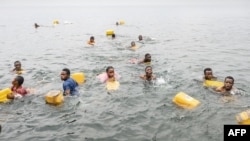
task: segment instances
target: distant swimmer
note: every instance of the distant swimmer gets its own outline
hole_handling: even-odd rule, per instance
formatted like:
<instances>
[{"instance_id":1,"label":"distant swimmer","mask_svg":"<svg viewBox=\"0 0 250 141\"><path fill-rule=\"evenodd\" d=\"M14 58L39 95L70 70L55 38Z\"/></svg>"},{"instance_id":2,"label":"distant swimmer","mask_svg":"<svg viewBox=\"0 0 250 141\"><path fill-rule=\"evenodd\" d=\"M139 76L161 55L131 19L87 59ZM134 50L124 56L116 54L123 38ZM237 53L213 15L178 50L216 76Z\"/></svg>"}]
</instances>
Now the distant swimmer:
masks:
<instances>
[{"instance_id":1,"label":"distant swimmer","mask_svg":"<svg viewBox=\"0 0 250 141\"><path fill-rule=\"evenodd\" d=\"M145 56L145 58L141 60L139 60L135 58L130 59L129 62L134 64L138 63L139 64L145 63L146 64L150 64L151 62L151 55L148 53L146 53Z\"/></svg>"},{"instance_id":2,"label":"distant swimmer","mask_svg":"<svg viewBox=\"0 0 250 141\"><path fill-rule=\"evenodd\" d=\"M151 66L147 66L145 69L145 74L140 76L141 79L149 81L154 80L156 80L156 76L154 74L153 76L153 71Z\"/></svg>"},{"instance_id":3,"label":"distant swimmer","mask_svg":"<svg viewBox=\"0 0 250 141\"><path fill-rule=\"evenodd\" d=\"M36 28L40 27L40 24L39 26L36 22L34 25L35 29Z\"/></svg>"},{"instance_id":4,"label":"distant swimmer","mask_svg":"<svg viewBox=\"0 0 250 141\"><path fill-rule=\"evenodd\" d=\"M142 41L143 40L143 36L141 35L138 36L139 41Z\"/></svg>"},{"instance_id":5,"label":"distant swimmer","mask_svg":"<svg viewBox=\"0 0 250 141\"><path fill-rule=\"evenodd\" d=\"M128 48L135 51L136 50L139 48L135 43L133 40L131 43L131 46Z\"/></svg>"},{"instance_id":6,"label":"distant swimmer","mask_svg":"<svg viewBox=\"0 0 250 141\"><path fill-rule=\"evenodd\" d=\"M116 37L116 35L114 34L112 34L112 39L115 39Z\"/></svg>"},{"instance_id":7,"label":"distant swimmer","mask_svg":"<svg viewBox=\"0 0 250 141\"><path fill-rule=\"evenodd\" d=\"M226 78L225 76L224 84L223 86L215 88L214 90L217 92L218 92L224 95L231 95L229 94L233 95L237 93L238 92L237 88L236 88L232 85L234 85L234 78L231 76L227 76Z\"/></svg>"},{"instance_id":8,"label":"distant swimmer","mask_svg":"<svg viewBox=\"0 0 250 141\"><path fill-rule=\"evenodd\" d=\"M116 26L120 25L119 24L119 22L116 22Z\"/></svg>"},{"instance_id":9,"label":"distant swimmer","mask_svg":"<svg viewBox=\"0 0 250 141\"><path fill-rule=\"evenodd\" d=\"M89 42L88 40L88 44L93 45L95 44L95 40L94 36L91 36Z\"/></svg>"},{"instance_id":10,"label":"distant swimmer","mask_svg":"<svg viewBox=\"0 0 250 141\"><path fill-rule=\"evenodd\" d=\"M14 64L14 69L12 71L17 74L21 74L25 71L21 68L21 62L19 61L15 61Z\"/></svg>"}]
</instances>

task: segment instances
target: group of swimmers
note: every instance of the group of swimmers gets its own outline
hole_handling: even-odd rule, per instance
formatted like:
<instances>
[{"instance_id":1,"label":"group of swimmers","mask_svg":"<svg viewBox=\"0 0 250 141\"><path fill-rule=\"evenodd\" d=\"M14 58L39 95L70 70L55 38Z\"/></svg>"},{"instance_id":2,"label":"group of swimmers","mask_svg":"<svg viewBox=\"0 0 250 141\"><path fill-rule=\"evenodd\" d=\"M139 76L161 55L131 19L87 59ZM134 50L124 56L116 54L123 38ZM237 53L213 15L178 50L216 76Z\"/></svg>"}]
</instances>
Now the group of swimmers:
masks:
<instances>
[{"instance_id":1,"label":"group of swimmers","mask_svg":"<svg viewBox=\"0 0 250 141\"><path fill-rule=\"evenodd\" d=\"M223 83L224 83L223 85L219 86L213 86L211 87L214 92L216 92L220 93L224 95L230 95L235 94L240 91L238 89L234 87L234 78L231 76L226 76ZM203 78L204 82L208 80L209 81L217 81L217 77L213 75L213 72L211 68L205 68L204 71L204 76Z\"/></svg>"},{"instance_id":2,"label":"group of swimmers","mask_svg":"<svg viewBox=\"0 0 250 141\"><path fill-rule=\"evenodd\" d=\"M9 99L13 99L20 98L30 93L34 92L34 90L33 89L29 89L22 86L24 82L24 78L21 74L25 72L24 71L21 66L22 65L20 61L15 61L14 64L14 69L11 71L17 74L17 75L12 81L12 86L10 87L12 91L12 93L7 95L8 100ZM64 81L63 84L63 94L66 95L70 95L72 96L79 95L78 87L79 85L75 80L70 77L71 76L70 71L68 68L64 68L61 72L61 80ZM114 67L110 66L106 68L106 72L96 77L102 82L106 83L104 82L116 81L121 77L115 72ZM151 66L146 66L145 70L145 74L141 75L140 78L144 80L150 81L156 79L156 75L153 75L153 71ZM151 56L149 53L145 53L145 58L141 60L133 59L130 60L131 63L136 63L140 64L143 63L150 64L151 62ZM88 40L88 44L94 45L95 44L95 40L94 36L91 36L89 42ZM131 44L131 49L135 50L137 47L134 41L132 41ZM138 36L139 42L143 40L142 34ZM34 25L35 29L41 26L36 23ZM112 39L114 39L116 34L112 34ZM116 23L116 25L120 25L118 24Z\"/></svg>"},{"instance_id":3,"label":"group of swimmers","mask_svg":"<svg viewBox=\"0 0 250 141\"><path fill-rule=\"evenodd\" d=\"M7 98L12 99L19 98L24 96L27 94L32 92L32 90L31 89L27 89L22 86L24 79L21 75L24 70L21 67L21 62L19 61L15 61L14 64L15 69L11 70L17 74L19 74L13 79L11 88L12 92L12 93L7 96ZM79 85L75 80L70 77L71 76L70 71L68 68L64 68L61 72L61 80L64 81L63 84L63 94L66 95L70 95L72 96L79 95L78 87ZM97 78L103 83L116 81L120 78L119 74L116 73L114 67L110 66L108 66L103 74L98 75ZM232 95L232 91L236 91L237 90L234 86L233 88L234 82L234 78L230 76L226 76L224 81L224 85L219 87L215 87L211 88L216 92L225 93L231 93ZM151 66L147 65L145 68L145 74L140 75L141 80L149 81L156 80L157 77L153 74L153 70ZM205 68L204 71L204 75L203 80L217 81L217 77L213 76L213 73L211 68ZM150 64L151 62L151 55L148 53L146 53L144 59L141 60L133 59L130 60L130 63L135 63L142 64L140 63ZM94 36L91 36L89 42L88 40L88 44L94 45L95 44L95 40ZM135 43L136 42L132 41L130 49L134 50L138 48ZM143 36L139 34L138 39L139 42L143 41ZM40 26L36 22L34 25L36 29ZM114 39L116 34L112 34L112 39Z\"/></svg>"},{"instance_id":4,"label":"group of swimmers","mask_svg":"<svg viewBox=\"0 0 250 141\"><path fill-rule=\"evenodd\" d=\"M22 66L21 62L19 61L15 61L14 64L14 69L11 71L17 74L17 76L13 79L11 88L12 92L12 93L7 95L7 98L10 99L20 98L26 95L27 94L34 92L34 90L32 89L28 89L22 86L23 82L24 84L24 79L22 75L20 74L24 73L24 71L21 66ZM64 68L61 72L61 80L64 81L63 84L63 93L64 95L68 95L75 96L75 95L79 96L79 93L78 88L79 84L73 79L69 76L71 76L70 70L68 68ZM106 69L106 72L97 76L97 77L100 81L104 83L112 81L117 81L120 77L120 75L119 74L115 72L114 67L110 66L109 65ZM141 75L140 77L141 79L149 81L154 80L157 78L155 77L157 76L153 75L152 67L150 66L146 66L145 70L145 74ZM145 58L136 62L137 63L139 64L144 63L150 63L151 61L151 56L148 52L146 55L145 53Z\"/></svg>"}]
</instances>

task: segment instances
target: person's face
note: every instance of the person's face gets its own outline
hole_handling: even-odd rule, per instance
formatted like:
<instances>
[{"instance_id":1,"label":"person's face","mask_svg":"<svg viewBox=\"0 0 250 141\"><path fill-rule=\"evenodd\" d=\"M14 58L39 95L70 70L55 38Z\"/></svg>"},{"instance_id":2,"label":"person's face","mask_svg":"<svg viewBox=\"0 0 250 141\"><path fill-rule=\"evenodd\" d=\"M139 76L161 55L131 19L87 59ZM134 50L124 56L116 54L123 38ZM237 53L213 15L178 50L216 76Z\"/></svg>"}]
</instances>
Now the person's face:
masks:
<instances>
[{"instance_id":1,"label":"person's face","mask_svg":"<svg viewBox=\"0 0 250 141\"><path fill-rule=\"evenodd\" d=\"M213 74L212 71L206 71L205 74L205 79L207 80L211 80L213 78Z\"/></svg>"},{"instance_id":2,"label":"person's face","mask_svg":"<svg viewBox=\"0 0 250 141\"><path fill-rule=\"evenodd\" d=\"M153 72L152 73L152 68L150 67L149 66L146 70L146 76L151 76Z\"/></svg>"},{"instance_id":3,"label":"person's face","mask_svg":"<svg viewBox=\"0 0 250 141\"><path fill-rule=\"evenodd\" d=\"M12 85L16 85L14 86L18 85L18 82L15 77L12 81Z\"/></svg>"},{"instance_id":4,"label":"person's face","mask_svg":"<svg viewBox=\"0 0 250 141\"><path fill-rule=\"evenodd\" d=\"M21 68L21 63L18 62L14 64L14 65L16 69L16 70L20 70Z\"/></svg>"},{"instance_id":5,"label":"person's face","mask_svg":"<svg viewBox=\"0 0 250 141\"><path fill-rule=\"evenodd\" d=\"M93 42L94 42L94 38L90 38L90 41Z\"/></svg>"},{"instance_id":6,"label":"person's face","mask_svg":"<svg viewBox=\"0 0 250 141\"><path fill-rule=\"evenodd\" d=\"M114 69L110 68L112 69L109 69L107 73L109 78L115 77L114 76Z\"/></svg>"},{"instance_id":7,"label":"person's face","mask_svg":"<svg viewBox=\"0 0 250 141\"><path fill-rule=\"evenodd\" d=\"M135 46L135 42L131 42L131 46Z\"/></svg>"},{"instance_id":8,"label":"person's face","mask_svg":"<svg viewBox=\"0 0 250 141\"><path fill-rule=\"evenodd\" d=\"M61 74L61 80L66 80L68 77L67 73L64 71L62 71Z\"/></svg>"},{"instance_id":9,"label":"person's face","mask_svg":"<svg viewBox=\"0 0 250 141\"><path fill-rule=\"evenodd\" d=\"M141 39L142 41L142 36L141 35L138 37L140 41Z\"/></svg>"},{"instance_id":10,"label":"person's face","mask_svg":"<svg viewBox=\"0 0 250 141\"><path fill-rule=\"evenodd\" d=\"M150 62L151 62L151 55L147 55L145 58L145 61Z\"/></svg>"},{"instance_id":11,"label":"person's face","mask_svg":"<svg viewBox=\"0 0 250 141\"><path fill-rule=\"evenodd\" d=\"M224 86L226 90L226 91L230 91L232 89L233 85L233 80L228 78L224 81Z\"/></svg>"}]
</instances>

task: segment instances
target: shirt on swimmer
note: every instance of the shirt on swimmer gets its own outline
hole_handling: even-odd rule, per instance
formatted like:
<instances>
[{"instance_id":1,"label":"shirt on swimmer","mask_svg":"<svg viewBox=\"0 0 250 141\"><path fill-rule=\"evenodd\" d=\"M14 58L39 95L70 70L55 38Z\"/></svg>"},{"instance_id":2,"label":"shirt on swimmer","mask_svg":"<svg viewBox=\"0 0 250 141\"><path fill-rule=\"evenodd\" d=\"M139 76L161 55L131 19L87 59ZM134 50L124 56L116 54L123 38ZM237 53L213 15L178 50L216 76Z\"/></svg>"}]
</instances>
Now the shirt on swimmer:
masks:
<instances>
[{"instance_id":1,"label":"shirt on swimmer","mask_svg":"<svg viewBox=\"0 0 250 141\"><path fill-rule=\"evenodd\" d=\"M68 78L68 79L64 81L63 86L64 94L66 90L70 89L70 95L73 96L79 96L78 84L77 83L74 79L70 78Z\"/></svg>"}]
</instances>

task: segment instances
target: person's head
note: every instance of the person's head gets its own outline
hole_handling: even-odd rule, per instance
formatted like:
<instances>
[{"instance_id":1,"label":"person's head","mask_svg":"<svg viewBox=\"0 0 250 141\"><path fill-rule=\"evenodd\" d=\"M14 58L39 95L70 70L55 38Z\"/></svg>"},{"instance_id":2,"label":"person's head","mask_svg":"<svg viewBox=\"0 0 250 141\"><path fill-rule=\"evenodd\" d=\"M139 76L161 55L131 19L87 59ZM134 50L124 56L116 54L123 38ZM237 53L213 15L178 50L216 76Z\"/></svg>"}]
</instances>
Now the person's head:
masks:
<instances>
[{"instance_id":1,"label":"person's head","mask_svg":"<svg viewBox=\"0 0 250 141\"><path fill-rule=\"evenodd\" d=\"M23 84L24 80L25 79L21 76L17 76L13 79L12 84L14 86L21 86Z\"/></svg>"},{"instance_id":2,"label":"person's head","mask_svg":"<svg viewBox=\"0 0 250 141\"><path fill-rule=\"evenodd\" d=\"M150 66L146 66L145 71L147 77L148 77L152 76L153 70L152 72L152 67Z\"/></svg>"},{"instance_id":3,"label":"person's head","mask_svg":"<svg viewBox=\"0 0 250 141\"><path fill-rule=\"evenodd\" d=\"M36 23L34 24L35 28L38 28L40 26Z\"/></svg>"},{"instance_id":4,"label":"person's head","mask_svg":"<svg viewBox=\"0 0 250 141\"><path fill-rule=\"evenodd\" d=\"M70 76L70 70L68 68L64 68L63 70L62 68L61 76L61 80L67 80Z\"/></svg>"},{"instance_id":5,"label":"person's head","mask_svg":"<svg viewBox=\"0 0 250 141\"><path fill-rule=\"evenodd\" d=\"M151 55L148 53L145 54L144 62L151 62Z\"/></svg>"},{"instance_id":6,"label":"person's head","mask_svg":"<svg viewBox=\"0 0 250 141\"><path fill-rule=\"evenodd\" d=\"M143 39L142 35L139 35L138 37L139 41L143 40Z\"/></svg>"},{"instance_id":7,"label":"person's head","mask_svg":"<svg viewBox=\"0 0 250 141\"><path fill-rule=\"evenodd\" d=\"M114 68L112 66L108 66L106 69L106 72L109 78L110 78L114 77Z\"/></svg>"},{"instance_id":8,"label":"person's head","mask_svg":"<svg viewBox=\"0 0 250 141\"><path fill-rule=\"evenodd\" d=\"M21 69L21 62L20 61L16 61L15 60L14 65L16 71L20 71Z\"/></svg>"},{"instance_id":9,"label":"person's head","mask_svg":"<svg viewBox=\"0 0 250 141\"><path fill-rule=\"evenodd\" d=\"M115 39L116 35L114 34L112 34L112 39Z\"/></svg>"},{"instance_id":10,"label":"person's head","mask_svg":"<svg viewBox=\"0 0 250 141\"><path fill-rule=\"evenodd\" d=\"M119 24L117 21L116 23L117 27Z\"/></svg>"},{"instance_id":11,"label":"person's head","mask_svg":"<svg viewBox=\"0 0 250 141\"><path fill-rule=\"evenodd\" d=\"M132 48L134 46L136 46L135 42L133 40L131 43Z\"/></svg>"},{"instance_id":12,"label":"person's head","mask_svg":"<svg viewBox=\"0 0 250 141\"><path fill-rule=\"evenodd\" d=\"M224 87L226 91L230 91L232 88L234 84L234 78L232 76L229 76L225 77L224 83Z\"/></svg>"},{"instance_id":13,"label":"person's head","mask_svg":"<svg viewBox=\"0 0 250 141\"><path fill-rule=\"evenodd\" d=\"M211 80L213 77L213 73L211 68L205 68L204 71L204 75L206 80Z\"/></svg>"},{"instance_id":14,"label":"person's head","mask_svg":"<svg viewBox=\"0 0 250 141\"><path fill-rule=\"evenodd\" d=\"M90 38L90 42L94 42L95 38L94 40L94 36L91 36Z\"/></svg>"}]
</instances>

